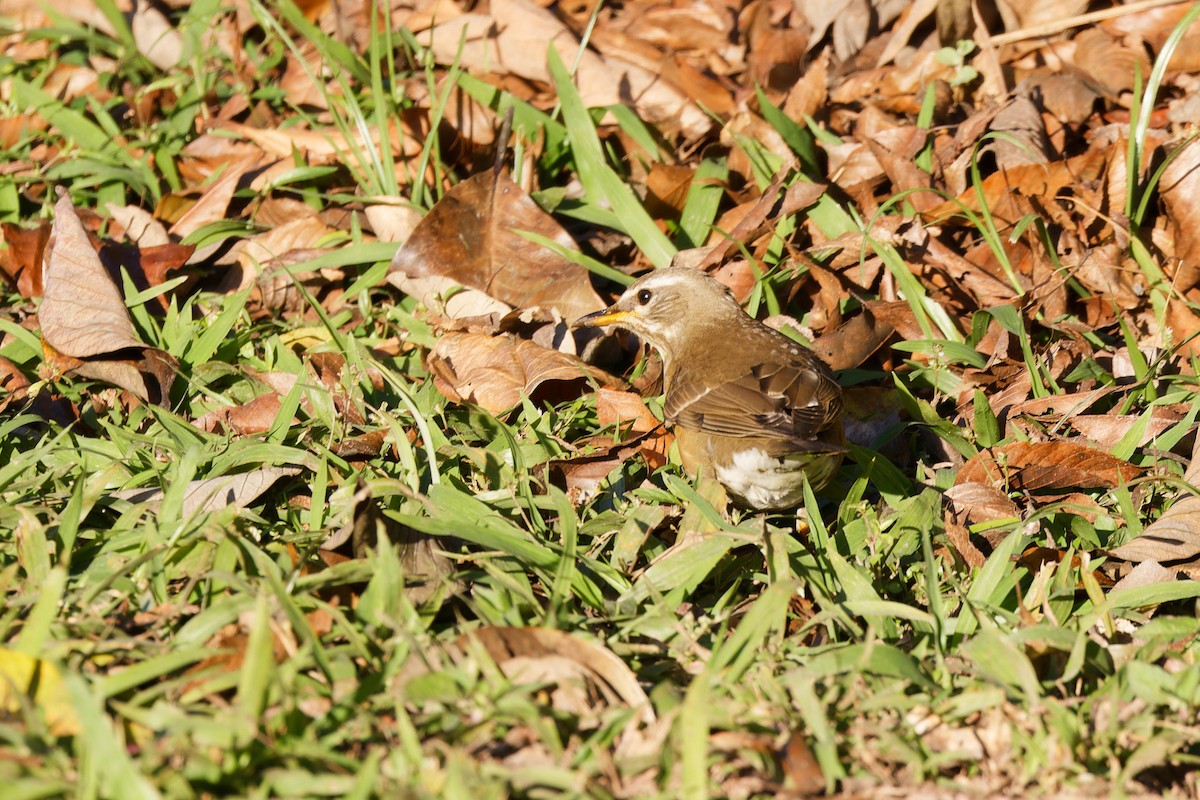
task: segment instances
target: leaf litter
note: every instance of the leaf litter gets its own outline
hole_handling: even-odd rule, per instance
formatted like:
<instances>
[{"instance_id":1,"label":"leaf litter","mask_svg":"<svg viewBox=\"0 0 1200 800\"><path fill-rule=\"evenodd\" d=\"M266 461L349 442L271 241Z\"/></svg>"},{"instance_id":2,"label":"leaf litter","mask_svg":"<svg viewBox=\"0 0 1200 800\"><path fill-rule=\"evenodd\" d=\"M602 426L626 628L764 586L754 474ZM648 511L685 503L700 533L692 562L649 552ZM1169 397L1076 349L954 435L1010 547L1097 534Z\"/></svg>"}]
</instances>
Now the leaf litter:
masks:
<instances>
[{"instance_id":1,"label":"leaf litter","mask_svg":"<svg viewBox=\"0 0 1200 800\"><path fill-rule=\"evenodd\" d=\"M1197 28L1178 29L1188 4L795 2L438 3L246 5L205 18L173 3L113 18L81 5L60 13L141 54L115 63L101 52L53 61L41 9L14 5L0 45L20 66L3 80L15 111L0 138L17 155L0 172L4 305L0 312L0 526L14 530L0 563L23 653L11 666L4 710L23 719L21 736L56 736L103 748L118 728L131 740L98 769L148 786L153 769L249 791L208 754L213 735L154 720L164 707L226 716L227 738L282 795L320 776L345 794L351 778L434 797L454 780L524 792L550 784L612 795L845 796L1122 792L1194 796L1196 628L1195 363L1199 277L1194 264ZM731 517L715 495L681 481L654 398L660 367L628 339L574 339L568 322L605 305L631 277L676 249L676 261L712 271L754 314L811 343L849 386L853 457L795 537L779 521ZM292 709L319 724L314 736L352 759L249 755L249 742L284 738ZM106 703L64 708L26 678L30 667ZM179 652L121 617L128 602L155 609ZM19 762L22 781L55 772L40 744ZM197 95L183 66L196 57L222 77ZM399 741L405 764L379 770L379 744ZM123 636L97 657L67 643L107 639ZM774 605L773 586L801 585L792 605ZM317 722L334 710L350 723L336 736ZM597 192L608 172L635 193ZM387 695L354 694L376 674ZM556 75L551 46L574 81ZM169 753L197 751L194 767Z\"/></svg>"}]
</instances>

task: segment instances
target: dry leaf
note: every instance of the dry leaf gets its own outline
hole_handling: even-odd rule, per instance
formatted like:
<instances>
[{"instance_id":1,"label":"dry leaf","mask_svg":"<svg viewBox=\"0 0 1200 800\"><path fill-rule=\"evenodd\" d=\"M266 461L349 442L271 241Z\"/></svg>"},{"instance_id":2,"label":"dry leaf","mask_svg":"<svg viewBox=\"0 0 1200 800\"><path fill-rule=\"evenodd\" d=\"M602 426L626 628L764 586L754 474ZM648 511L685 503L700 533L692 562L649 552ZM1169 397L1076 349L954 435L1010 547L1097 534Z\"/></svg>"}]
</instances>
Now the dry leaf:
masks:
<instances>
[{"instance_id":1,"label":"dry leaf","mask_svg":"<svg viewBox=\"0 0 1200 800\"><path fill-rule=\"evenodd\" d=\"M605 58L588 49L582 49L578 40L549 10L541 8L528 0L491 0L488 13L468 13L441 23L419 38L420 43L430 46L439 64L459 64L462 68L499 75L511 74L521 78L546 84L552 83L546 63L548 46L554 46L565 63L577 64L575 80L584 102L588 107L605 107L620 104L631 104L648 123L678 126L689 137L701 136L711 128L712 122L702 110L675 88L660 80L656 73L618 58Z\"/></svg>"},{"instance_id":2,"label":"dry leaf","mask_svg":"<svg viewBox=\"0 0 1200 800\"><path fill-rule=\"evenodd\" d=\"M55 216L44 268L45 292L38 316L44 340L61 354L78 359L144 346L136 336L121 293L102 263L79 219L68 195L62 191L55 207Z\"/></svg>"},{"instance_id":3,"label":"dry leaf","mask_svg":"<svg viewBox=\"0 0 1200 800\"><path fill-rule=\"evenodd\" d=\"M0 414L12 403L23 401L26 397L30 381L16 364L7 358L0 356Z\"/></svg>"},{"instance_id":4,"label":"dry leaf","mask_svg":"<svg viewBox=\"0 0 1200 800\"><path fill-rule=\"evenodd\" d=\"M462 286L476 289L511 306L524 309L539 307L555 309L564 319L572 319L605 307L591 285L586 269L519 235L522 230L535 233L573 251L577 249L569 235L506 175L487 171L457 184L433 207L392 260L391 271L410 278L445 277ZM392 277L393 284L403 283L403 278Z\"/></svg>"},{"instance_id":5,"label":"dry leaf","mask_svg":"<svg viewBox=\"0 0 1200 800\"><path fill-rule=\"evenodd\" d=\"M45 251L51 235L51 224L43 223L35 228L22 228L10 223L4 223L0 228L4 244L0 249L0 275L25 298L41 297L43 293L43 280L42 271Z\"/></svg>"},{"instance_id":6,"label":"dry leaf","mask_svg":"<svg viewBox=\"0 0 1200 800\"><path fill-rule=\"evenodd\" d=\"M1174 238L1174 256L1179 262L1174 271L1173 288L1182 293L1200 284L1200 142L1191 141L1175 152L1163 171L1159 184L1159 191Z\"/></svg>"},{"instance_id":7,"label":"dry leaf","mask_svg":"<svg viewBox=\"0 0 1200 800\"><path fill-rule=\"evenodd\" d=\"M364 213L375 235L380 241L395 242L406 242L414 232L422 219L420 212L408 206L396 205L369 205L364 208Z\"/></svg>"},{"instance_id":8,"label":"dry leaf","mask_svg":"<svg viewBox=\"0 0 1200 800\"><path fill-rule=\"evenodd\" d=\"M1108 551L1115 557L1132 562L1156 561L1161 564L1194 560L1200 553L1200 496L1187 492L1178 499L1156 520L1145 528L1140 535L1125 544ZM1200 483L1200 437L1196 438L1191 461L1183 479L1194 486Z\"/></svg>"},{"instance_id":9,"label":"dry leaf","mask_svg":"<svg viewBox=\"0 0 1200 800\"><path fill-rule=\"evenodd\" d=\"M271 487L280 478L299 474L301 470L297 467L271 466L243 473L193 481L189 483L185 491L180 514L184 517L215 511L227 507L242 509L247 507ZM151 510L157 509L161 504L165 490L158 488L140 488L112 492L111 496L136 504L144 504Z\"/></svg>"},{"instance_id":10,"label":"dry leaf","mask_svg":"<svg viewBox=\"0 0 1200 800\"><path fill-rule=\"evenodd\" d=\"M60 189L60 197L55 207L55 219L43 269L45 292L38 314L46 364L55 373L75 372L80 375L120 386L143 400L167 403L177 367L175 359L164 351L145 346L136 336L122 296L92 245L66 192ZM126 357L120 353L134 351L137 355Z\"/></svg>"},{"instance_id":11,"label":"dry leaf","mask_svg":"<svg viewBox=\"0 0 1200 800\"><path fill-rule=\"evenodd\" d=\"M654 710L637 677L621 659L608 649L571 633L545 628L482 627L461 636L453 644L412 657L401 669L399 676L401 685L441 668L443 662L464 663L481 653L492 659L508 679L516 683L547 683L551 685L550 700L552 706L567 713L597 717L609 707L619 705L633 709L637 725L649 725L655 721Z\"/></svg>"},{"instance_id":12,"label":"dry leaf","mask_svg":"<svg viewBox=\"0 0 1200 800\"><path fill-rule=\"evenodd\" d=\"M259 396L244 404L216 409L195 420L196 427L209 432L228 432L243 435L251 435L266 432L271 428L281 408L280 396L274 392Z\"/></svg>"},{"instance_id":13,"label":"dry leaf","mask_svg":"<svg viewBox=\"0 0 1200 800\"><path fill-rule=\"evenodd\" d=\"M1099 27L1090 27L1081 31L1074 39L1075 49L1073 61L1082 74L1115 94L1134 89L1136 69L1143 76L1149 76L1151 69L1151 64L1142 46L1135 49L1124 46Z\"/></svg>"},{"instance_id":14,"label":"dry leaf","mask_svg":"<svg viewBox=\"0 0 1200 800\"><path fill-rule=\"evenodd\" d=\"M134 2L134 11L128 23L138 50L156 67L162 70L167 70L182 63L188 56L185 38L170 22L158 8L145 0Z\"/></svg>"},{"instance_id":15,"label":"dry leaf","mask_svg":"<svg viewBox=\"0 0 1200 800\"><path fill-rule=\"evenodd\" d=\"M81 731L81 726L58 667L53 663L16 650L0 647L0 711L7 717L20 716L23 703L30 703L42 712L47 727L51 735L60 737L73 736Z\"/></svg>"},{"instance_id":16,"label":"dry leaf","mask_svg":"<svg viewBox=\"0 0 1200 800\"><path fill-rule=\"evenodd\" d=\"M457 583L446 580L454 571L454 562L441 551L442 545L438 537L414 530L397 522L384 514L372 494L371 487L360 478L351 502L347 520L322 543L323 556L334 555L334 551L349 544L355 559L368 558L372 549L377 547L380 540L385 539L395 547L404 573L404 592L410 602L419 605L431 600L438 592L454 590Z\"/></svg>"},{"instance_id":17,"label":"dry leaf","mask_svg":"<svg viewBox=\"0 0 1200 800\"><path fill-rule=\"evenodd\" d=\"M790 735L781 755L780 764L787 779L789 787L804 796L823 792L826 786L826 780L820 765L802 733L797 731Z\"/></svg>"},{"instance_id":18,"label":"dry leaf","mask_svg":"<svg viewBox=\"0 0 1200 800\"><path fill-rule=\"evenodd\" d=\"M552 402L577 395L589 379L611 384L611 377L572 356L543 347L512 335L491 336L477 333L449 333L442 337L429 354L428 361L437 389L453 401L474 403L493 413L502 413L516 406L525 395Z\"/></svg>"},{"instance_id":19,"label":"dry leaf","mask_svg":"<svg viewBox=\"0 0 1200 800\"><path fill-rule=\"evenodd\" d=\"M1142 474L1139 468L1106 452L1074 442L1058 441L1054 442L1016 442L981 452L968 461L958 473L956 484L979 483L995 485L1006 491L1023 491L1037 494L1043 498L1068 494L1077 489L1116 488Z\"/></svg>"},{"instance_id":20,"label":"dry leaf","mask_svg":"<svg viewBox=\"0 0 1200 800\"><path fill-rule=\"evenodd\" d=\"M127 240L136 244L141 248L170 245L172 242L163 224L149 212L137 206L130 205L120 206L110 203L107 210L113 222L122 229L120 233L116 231L110 231L111 236L118 239L122 233Z\"/></svg>"},{"instance_id":21,"label":"dry leaf","mask_svg":"<svg viewBox=\"0 0 1200 800\"><path fill-rule=\"evenodd\" d=\"M206 225L226 219L227 210L235 192L245 183L249 183L256 173L275 163L277 159L256 154L238 161L228 164L218 179L209 186L199 200L173 223L170 229L172 235L179 238L185 238Z\"/></svg>"},{"instance_id":22,"label":"dry leaf","mask_svg":"<svg viewBox=\"0 0 1200 800\"><path fill-rule=\"evenodd\" d=\"M1132 570L1113 585L1111 592L1164 583L1175 582L1178 578L1179 570L1166 568L1156 561L1152 560L1147 560L1137 564Z\"/></svg>"}]
</instances>

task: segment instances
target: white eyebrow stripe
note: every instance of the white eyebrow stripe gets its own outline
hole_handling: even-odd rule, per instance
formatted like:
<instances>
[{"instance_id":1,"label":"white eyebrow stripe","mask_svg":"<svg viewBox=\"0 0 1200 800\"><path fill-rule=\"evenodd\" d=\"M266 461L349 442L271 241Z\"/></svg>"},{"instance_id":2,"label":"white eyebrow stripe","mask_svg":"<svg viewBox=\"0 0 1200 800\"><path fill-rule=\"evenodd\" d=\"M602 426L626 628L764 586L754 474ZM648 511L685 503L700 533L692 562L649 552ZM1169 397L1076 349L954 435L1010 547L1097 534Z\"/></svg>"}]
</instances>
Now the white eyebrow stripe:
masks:
<instances>
[{"instance_id":1,"label":"white eyebrow stripe","mask_svg":"<svg viewBox=\"0 0 1200 800\"><path fill-rule=\"evenodd\" d=\"M659 288L679 284L687 282L687 278L681 275L668 273L664 271L659 271L647 277L642 287Z\"/></svg>"}]
</instances>

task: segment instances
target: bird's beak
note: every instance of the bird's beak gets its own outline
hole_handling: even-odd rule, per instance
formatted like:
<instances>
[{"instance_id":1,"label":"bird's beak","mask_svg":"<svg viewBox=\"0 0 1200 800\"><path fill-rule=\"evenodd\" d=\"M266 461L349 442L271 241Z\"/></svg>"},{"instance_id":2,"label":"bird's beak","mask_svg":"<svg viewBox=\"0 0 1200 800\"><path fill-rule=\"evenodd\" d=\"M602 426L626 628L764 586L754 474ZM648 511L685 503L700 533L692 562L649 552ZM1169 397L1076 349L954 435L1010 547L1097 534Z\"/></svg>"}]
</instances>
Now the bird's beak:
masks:
<instances>
[{"instance_id":1,"label":"bird's beak","mask_svg":"<svg viewBox=\"0 0 1200 800\"><path fill-rule=\"evenodd\" d=\"M620 324L630 316L630 312L617 309L614 305L608 308L588 314L577 319L572 325L572 329L583 327L602 327L615 324Z\"/></svg>"}]
</instances>

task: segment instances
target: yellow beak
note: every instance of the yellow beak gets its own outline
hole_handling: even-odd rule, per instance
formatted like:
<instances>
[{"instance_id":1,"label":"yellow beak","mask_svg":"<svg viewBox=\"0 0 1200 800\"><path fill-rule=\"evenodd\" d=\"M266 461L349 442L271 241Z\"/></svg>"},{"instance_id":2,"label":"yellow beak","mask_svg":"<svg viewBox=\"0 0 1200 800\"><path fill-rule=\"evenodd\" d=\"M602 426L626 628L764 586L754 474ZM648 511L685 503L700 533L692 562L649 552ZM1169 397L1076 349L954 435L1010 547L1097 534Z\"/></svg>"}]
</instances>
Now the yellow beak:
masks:
<instances>
[{"instance_id":1,"label":"yellow beak","mask_svg":"<svg viewBox=\"0 0 1200 800\"><path fill-rule=\"evenodd\" d=\"M578 319L572 324L571 328L586 327L602 327L616 324L620 324L631 316L630 312L610 307L609 308L588 314Z\"/></svg>"}]
</instances>

